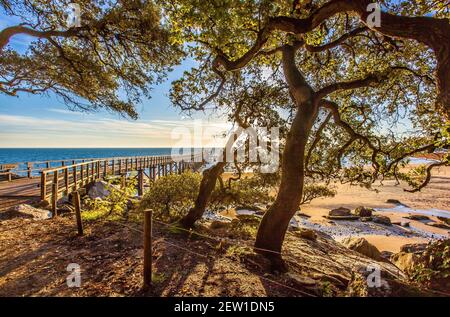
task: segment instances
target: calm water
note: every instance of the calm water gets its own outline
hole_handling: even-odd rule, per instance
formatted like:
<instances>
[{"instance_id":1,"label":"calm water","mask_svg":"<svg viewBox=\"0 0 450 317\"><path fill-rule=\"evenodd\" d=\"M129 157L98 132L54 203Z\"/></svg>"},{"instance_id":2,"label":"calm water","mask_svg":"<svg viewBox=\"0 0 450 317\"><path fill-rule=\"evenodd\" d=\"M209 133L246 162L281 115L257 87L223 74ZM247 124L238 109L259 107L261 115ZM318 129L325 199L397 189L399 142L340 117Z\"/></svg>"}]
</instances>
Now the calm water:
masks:
<instances>
[{"instance_id":1,"label":"calm water","mask_svg":"<svg viewBox=\"0 0 450 317\"><path fill-rule=\"evenodd\" d=\"M9 149L5 148L0 148L0 164L11 163L21 163L19 166L19 170L26 169L26 162L35 162L59 160L95 158L124 157L143 156L166 155L171 155L171 148L87 148L60 149L50 148L20 148ZM61 166L61 162L52 162L50 166L55 167ZM45 167L45 164L37 164L32 168L36 169ZM33 176L39 173L33 171ZM24 173L17 173L21 175Z\"/></svg>"},{"instance_id":2,"label":"calm water","mask_svg":"<svg viewBox=\"0 0 450 317\"><path fill-rule=\"evenodd\" d=\"M8 163L29 162L56 160L78 159L89 158L103 158L114 157L137 156L168 155L171 153L171 148L98 148L100 149L92 148L57 149L44 148L40 149L23 148L25 149L8 149L4 148L0 150L0 164Z\"/></svg>"}]
</instances>

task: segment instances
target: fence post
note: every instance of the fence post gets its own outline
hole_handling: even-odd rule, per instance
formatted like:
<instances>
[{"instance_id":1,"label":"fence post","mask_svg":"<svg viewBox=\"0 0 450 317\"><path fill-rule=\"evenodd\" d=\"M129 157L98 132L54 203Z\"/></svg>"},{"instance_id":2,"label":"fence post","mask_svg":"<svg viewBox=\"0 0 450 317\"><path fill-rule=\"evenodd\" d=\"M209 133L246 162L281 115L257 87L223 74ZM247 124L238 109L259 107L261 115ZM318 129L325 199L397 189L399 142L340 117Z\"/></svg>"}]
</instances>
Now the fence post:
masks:
<instances>
[{"instance_id":1,"label":"fence post","mask_svg":"<svg viewBox=\"0 0 450 317\"><path fill-rule=\"evenodd\" d=\"M42 201L46 200L46 178L47 174L43 171L41 171L41 199Z\"/></svg>"},{"instance_id":2,"label":"fence post","mask_svg":"<svg viewBox=\"0 0 450 317\"><path fill-rule=\"evenodd\" d=\"M58 189L58 185L59 179L58 171L54 171L54 178L52 186L52 211L53 217L57 216L57 207Z\"/></svg>"},{"instance_id":3,"label":"fence post","mask_svg":"<svg viewBox=\"0 0 450 317\"><path fill-rule=\"evenodd\" d=\"M78 191L74 191L76 192L73 192L73 203L75 210L76 219L77 225L78 235L83 235L83 227L81 217L81 203L80 194Z\"/></svg>"},{"instance_id":4,"label":"fence post","mask_svg":"<svg viewBox=\"0 0 450 317\"><path fill-rule=\"evenodd\" d=\"M33 163L27 163L27 177L30 178L31 178L32 169Z\"/></svg>"},{"instance_id":5,"label":"fence post","mask_svg":"<svg viewBox=\"0 0 450 317\"><path fill-rule=\"evenodd\" d=\"M152 278L152 210L146 210L144 216L144 289L148 290L151 286Z\"/></svg>"},{"instance_id":6,"label":"fence post","mask_svg":"<svg viewBox=\"0 0 450 317\"><path fill-rule=\"evenodd\" d=\"M138 174L138 195L141 196L143 195L144 189L144 171L143 169L139 169Z\"/></svg>"},{"instance_id":7,"label":"fence post","mask_svg":"<svg viewBox=\"0 0 450 317\"><path fill-rule=\"evenodd\" d=\"M64 194L68 195L69 193L69 179L68 168L65 168L64 171L64 178L66 193Z\"/></svg>"},{"instance_id":8,"label":"fence post","mask_svg":"<svg viewBox=\"0 0 450 317\"><path fill-rule=\"evenodd\" d=\"M106 178L107 174L108 161L106 160L102 163L104 164L103 169L104 169L103 173L103 177Z\"/></svg>"},{"instance_id":9,"label":"fence post","mask_svg":"<svg viewBox=\"0 0 450 317\"><path fill-rule=\"evenodd\" d=\"M77 173L77 167L75 166L74 165L72 169L73 176L73 180L74 184L73 189L75 192L78 188L78 184Z\"/></svg>"}]
</instances>

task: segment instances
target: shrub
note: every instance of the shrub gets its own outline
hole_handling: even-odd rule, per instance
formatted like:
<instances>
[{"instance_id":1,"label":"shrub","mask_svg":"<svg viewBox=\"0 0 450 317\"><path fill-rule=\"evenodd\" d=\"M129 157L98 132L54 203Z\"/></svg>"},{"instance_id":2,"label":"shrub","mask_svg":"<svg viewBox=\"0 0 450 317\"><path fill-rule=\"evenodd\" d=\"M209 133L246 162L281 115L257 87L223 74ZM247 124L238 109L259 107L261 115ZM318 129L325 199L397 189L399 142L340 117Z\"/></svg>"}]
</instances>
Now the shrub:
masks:
<instances>
[{"instance_id":1,"label":"shrub","mask_svg":"<svg viewBox=\"0 0 450 317\"><path fill-rule=\"evenodd\" d=\"M130 202L130 197L133 197L136 193L136 179L128 179L127 185L123 189L114 184L115 180L113 179L109 180L106 188L110 194L102 199L94 199L86 198L84 201L88 209L87 211L82 214L83 220L91 221L106 217L112 220L125 217L127 216L128 203Z\"/></svg>"},{"instance_id":2,"label":"shrub","mask_svg":"<svg viewBox=\"0 0 450 317\"><path fill-rule=\"evenodd\" d=\"M438 290L446 292L450 292L450 239L442 241L438 241L429 245L421 255L416 266L411 274L412 279L424 286L434 290Z\"/></svg>"},{"instance_id":3,"label":"shrub","mask_svg":"<svg viewBox=\"0 0 450 317\"><path fill-rule=\"evenodd\" d=\"M201 180L201 175L198 173L187 172L180 174L173 174L162 177L151 183L149 188L145 193L143 198L139 206L139 210L152 209L155 217L170 221L179 219L192 207L197 196Z\"/></svg>"}]
</instances>

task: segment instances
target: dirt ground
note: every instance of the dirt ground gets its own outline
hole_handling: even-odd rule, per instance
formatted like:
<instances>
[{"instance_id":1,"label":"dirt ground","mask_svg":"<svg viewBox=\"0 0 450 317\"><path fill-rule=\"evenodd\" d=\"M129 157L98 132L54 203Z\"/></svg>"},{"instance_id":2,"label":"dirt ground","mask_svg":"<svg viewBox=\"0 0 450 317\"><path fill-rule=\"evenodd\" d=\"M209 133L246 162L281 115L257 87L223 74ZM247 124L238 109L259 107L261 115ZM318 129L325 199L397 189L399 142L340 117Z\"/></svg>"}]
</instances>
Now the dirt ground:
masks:
<instances>
[{"instance_id":1,"label":"dirt ground","mask_svg":"<svg viewBox=\"0 0 450 317\"><path fill-rule=\"evenodd\" d=\"M358 268L366 267L374 261L346 248L321 234L316 241L306 240L291 232L287 236L283 253L291 271L286 274L270 274L269 263L262 257L244 246L252 244L251 240L238 241L236 246L202 238L188 238L185 234L175 233L158 224L154 226L154 245L153 256L154 284L152 289L146 292L142 291L143 257L141 223L104 222L88 223L85 227L85 236L76 236L75 222L71 214L57 219L40 221L23 219L13 219L0 222L0 296L223 296L341 296L345 294L354 273ZM66 268L72 262L81 266L81 288L68 288L66 280L70 273ZM393 264L377 262L389 276L404 280L403 275Z\"/></svg>"},{"instance_id":2,"label":"dirt ground","mask_svg":"<svg viewBox=\"0 0 450 317\"><path fill-rule=\"evenodd\" d=\"M143 254L141 226L129 222L126 227L118 223L102 222L86 225L85 236L77 237L73 217L61 217L57 219L44 221L34 221L23 219L16 219L0 222L0 296L192 296L196 295L207 296L300 296L301 292L289 288L289 283L284 287L267 281L268 277L258 277L258 270L227 256L221 250L218 254L215 247L208 242L200 240L187 242L184 237L170 237L161 232L155 223L154 236L154 288L146 293L142 291L142 272ZM80 288L69 288L65 282L70 273L66 269L70 263L80 264L82 284ZM273 277L279 282L281 278ZM173 245L177 245L185 249L178 248Z\"/></svg>"}]
</instances>

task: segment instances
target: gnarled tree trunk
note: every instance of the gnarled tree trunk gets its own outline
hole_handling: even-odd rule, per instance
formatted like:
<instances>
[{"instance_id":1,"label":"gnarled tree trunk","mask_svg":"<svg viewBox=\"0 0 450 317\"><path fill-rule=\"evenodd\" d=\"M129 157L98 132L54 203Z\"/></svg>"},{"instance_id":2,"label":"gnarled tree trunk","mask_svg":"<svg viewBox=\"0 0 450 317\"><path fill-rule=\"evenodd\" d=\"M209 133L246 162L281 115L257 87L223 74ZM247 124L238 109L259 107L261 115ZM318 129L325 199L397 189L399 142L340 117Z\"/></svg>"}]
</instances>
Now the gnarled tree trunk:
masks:
<instances>
[{"instance_id":1,"label":"gnarled tree trunk","mask_svg":"<svg viewBox=\"0 0 450 317\"><path fill-rule=\"evenodd\" d=\"M193 227L194 223L202 217L205 211L208 202L211 196L216 184L217 180L223 172L226 162L218 162L217 164L209 168L204 171L198 195L197 196L194 207L190 209L187 215L181 219L180 223L183 227L188 229Z\"/></svg>"},{"instance_id":2,"label":"gnarled tree trunk","mask_svg":"<svg viewBox=\"0 0 450 317\"><path fill-rule=\"evenodd\" d=\"M295 64L295 48L291 46L286 46L283 51L283 67L285 76L289 86L290 92L298 109L287 138L282 161L282 174L280 186L277 197L274 203L265 214L259 227L255 244L255 251L264 255L272 261L273 269L285 271L285 268L281 256L281 250L283 241L290 221L299 207L302 195L304 180L304 164L305 150L309 134L311 130L317 114L317 107L314 102L314 92L304 79Z\"/></svg>"},{"instance_id":3,"label":"gnarled tree trunk","mask_svg":"<svg viewBox=\"0 0 450 317\"><path fill-rule=\"evenodd\" d=\"M234 142L237 136L235 134L231 134L228 139L225 147L223 150L222 161L218 162L213 166L207 169L203 173L202 178L198 194L193 208L191 208L186 216L182 218L180 222L183 227L189 229L193 227L194 223L202 217L206 209L208 203L214 190L216 183L218 179L222 174L227 163L226 156L228 153L228 149L230 149Z\"/></svg>"}]
</instances>

